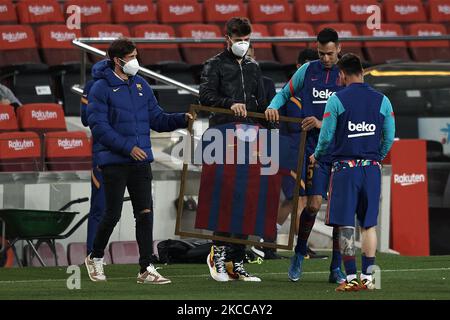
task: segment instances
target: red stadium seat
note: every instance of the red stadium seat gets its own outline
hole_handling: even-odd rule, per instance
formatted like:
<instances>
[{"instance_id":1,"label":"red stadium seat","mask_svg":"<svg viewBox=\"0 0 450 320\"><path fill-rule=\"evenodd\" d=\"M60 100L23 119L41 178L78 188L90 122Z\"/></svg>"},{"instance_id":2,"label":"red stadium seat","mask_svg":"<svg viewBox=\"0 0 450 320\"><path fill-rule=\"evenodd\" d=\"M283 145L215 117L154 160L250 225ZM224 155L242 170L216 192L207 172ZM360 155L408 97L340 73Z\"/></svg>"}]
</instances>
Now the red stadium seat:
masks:
<instances>
[{"instance_id":1,"label":"red stadium seat","mask_svg":"<svg viewBox=\"0 0 450 320\"><path fill-rule=\"evenodd\" d=\"M178 25L184 23L202 23L203 21L202 15L201 6L196 0L158 0L158 19L160 23L165 24L171 24Z\"/></svg>"},{"instance_id":2,"label":"red stadium seat","mask_svg":"<svg viewBox=\"0 0 450 320\"><path fill-rule=\"evenodd\" d=\"M139 251L138 246L136 241L112 241L109 247L111 255L111 259L113 264L136 264L139 260Z\"/></svg>"},{"instance_id":3,"label":"red stadium seat","mask_svg":"<svg viewBox=\"0 0 450 320\"><path fill-rule=\"evenodd\" d=\"M56 263L55 256L50 247L47 243L41 243L37 250L39 254L46 266L68 266L67 256L64 248L61 243L55 243L55 247L57 259L57 265ZM40 267L41 265L38 259L35 255L31 248L27 244L24 248L24 255L26 258L26 265L29 266Z\"/></svg>"},{"instance_id":4,"label":"red stadium seat","mask_svg":"<svg viewBox=\"0 0 450 320\"><path fill-rule=\"evenodd\" d=\"M255 50L256 59L259 61L275 61L275 57L274 57L271 43L256 43L256 42L252 44ZM251 38L269 37L270 35L269 31L267 26L263 24L252 24L252 33Z\"/></svg>"},{"instance_id":5,"label":"red stadium seat","mask_svg":"<svg viewBox=\"0 0 450 320\"><path fill-rule=\"evenodd\" d=\"M315 37L315 34L313 28L310 24L302 23L278 23L272 26L272 32L274 36L287 37ZM304 48L308 47L308 42L300 42L280 43L275 43L274 45L276 54L279 61L283 64L295 64L299 53Z\"/></svg>"},{"instance_id":6,"label":"red stadium seat","mask_svg":"<svg viewBox=\"0 0 450 320\"><path fill-rule=\"evenodd\" d=\"M69 132L65 131L60 131L56 132L49 132L44 135L45 147L45 160L48 170L87 170L91 169L91 144L89 139L85 132L81 131L73 131Z\"/></svg>"},{"instance_id":7,"label":"red stadium seat","mask_svg":"<svg viewBox=\"0 0 450 320\"><path fill-rule=\"evenodd\" d=\"M222 43L205 43L201 44L181 44L181 50L185 61L189 64L199 65L204 63L208 59L219 53L223 50L224 46ZM223 35L219 27L215 25L197 24L186 24L179 27L179 37L200 39L205 38L222 38Z\"/></svg>"},{"instance_id":8,"label":"red stadium seat","mask_svg":"<svg viewBox=\"0 0 450 320\"><path fill-rule=\"evenodd\" d=\"M112 14L114 23L133 23L131 24L156 22L156 11L152 1L150 0L117 0L112 2Z\"/></svg>"},{"instance_id":9,"label":"red stadium seat","mask_svg":"<svg viewBox=\"0 0 450 320\"><path fill-rule=\"evenodd\" d=\"M72 265L80 265L84 264L84 261L87 253L86 242L75 242L77 243L72 243L68 244L67 249L67 259L69 264ZM105 250L104 253L104 262L107 264L111 264L111 257L109 251L110 250Z\"/></svg>"},{"instance_id":10,"label":"red stadium seat","mask_svg":"<svg viewBox=\"0 0 450 320\"><path fill-rule=\"evenodd\" d=\"M72 44L73 39L81 37L81 31L78 29L70 29L65 25L46 25L38 28L39 42L39 46L41 49L42 55L45 63L54 66L69 63L79 62L80 58L80 52Z\"/></svg>"},{"instance_id":11,"label":"red stadium seat","mask_svg":"<svg viewBox=\"0 0 450 320\"><path fill-rule=\"evenodd\" d=\"M146 43L137 43L140 63L145 66L168 62L181 62L182 60L177 44L171 43L158 44ZM134 37L140 37L148 39L166 39L175 37L175 31L171 26L158 24L143 24L141 25L137 25L131 29L131 35Z\"/></svg>"},{"instance_id":12,"label":"red stadium seat","mask_svg":"<svg viewBox=\"0 0 450 320\"><path fill-rule=\"evenodd\" d=\"M381 4L376 0L340 0L339 5L342 22L350 22L363 24L367 21L368 17L372 15L372 13L367 13L367 8L370 6L376 6L381 7Z\"/></svg>"},{"instance_id":13,"label":"red stadium seat","mask_svg":"<svg viewBox=\"0 0 450 320\"><path fill-rule=\"evenodd\" d=\"M450 0L429 0L428 2L429 6L430 18L430 22L437 22L450 24Z\"/></svg>"},{"instance_id":14,"label":"red stadium seat","mask_svg":"<svg viewBox=\"0 0 450 320\"><path fill-rule=\"evenodd\" d=\"M366 41L364 44L370 62L374 64L379 64L394 60L408 61L410 60L405 41ZM390 24L386 23L381 25L381 29L369 29L363 26L362 31L364 36L380 37L381 36L400 36L404 35L402 28L399 24Z\"/></svg>"},{"instance_id":15,"label":"red stadium seat","mask_svg":"<svg viewBox=\"0 0 450 320\"><path fill-rule=\"evenodd\" d=\"M296 21L301 22L306 22L315 24L319 23L330 22L339 22L338 12L338 8L336 3L332 0L297 0L295 3L295 11Z\"/></svg>"},{"instance_id":16,"label":"red stadium seat","mask_svg":"<svg viewBox=\"0 0 450 320\"><path fill-rule=\"evenodd\" d=\"M412 41L409 43L410 49L412 56L415 61L450 60L450 48L448 40L441 40L439 41ZM409 35L424 36L431 36L446 35L446 29L444 25L438 24L434 24L420 23L418 24L412 24L408 27L408 31Z\"/></svg>"},{"instance_id":17,"label":"red stadium seat","mask_svg":"<svg viewBox=\"0 0 450 320\"><path fill-rule=\"evenodd\" d=\"M0 105L0 132L17 131L18 131L18 126L17 119L15 113L14 107L9 105Z\"/></svg>"},{"instance_id":18,"label":"red stadium seat","mask_svg":"<svg viewBox=\"0 0 450 320\"><path fill-rule=\"evenodd\" d=\"M425 10L421 0L385 0L383 4L384 4L384 21L391 23L403 23L426 22L427 20Z\"/></svg>"},{"instance_id":19,"label":"red stadium seat","mask_svg":"<svg viewBox=\"0 0 450 320\"><path fill-rule=\"evenodd\" d=\"M17 22L17 17L15 8L11 0L0 0L0 24L16 24Z\"/></svg>"},{"instance_id":20,"label":"red stadium seat","mask_svg":"<svg viewBox=\"0 0 450 320\"><path fill-rule=\"evenodd\" d=\"M41 143L38 134L34 132L10 132L6 133L0 133L0 171L37 171L41 169Z\"/></svg>"},{"instance_id":21,"label":"red stadium seat","mask_svg":"<svg viewBox=\"0 0 450 320\"><path fill-rule=\"evenodd\" d=\"M336 30L340 38L347 37L359 36L359 32L357 30L355 25L350 23L337 23L333 24L325 24L319 25L316 29L317 33L324 28L328 27L332 28ZM340 41L341 45L342 45L341 49L342 53L347 53L351 52L359 56L361 60L365 60L362 50L362 43L358 41L347 42L345 41Z\"/></svg>"},{"instance_id":22,"label":"red stadium seat","mask_svg":"<svg viewBox=\"0 0 450 320\"><path fill-rule=\"evenodd\" d=\"M254 23L266 23L285 22L289 22L293 21L292 11L287 0L249 0L248 8L249 10L249 16L253 24Z\"/></svg>"},{"instance_id":23,"label":"red stadium seat","mask_svg":"<svg viewBox=\"0 0 450 320\"><path fill-rule=\"evenodd\" d=\"M19 127L23 130L30 131L34 131L40 134L51 131L57 131L66 130L66 124L62 107L57 104L44 104L37 103L33 104L26 104L17 108L17 112Z\"/></svg>"},{"instance_id":24,"label":"red stadium seat","mask_svg":"<svg viewBox=\"0 0 450 320\"><path fill-rule=\"evenodd\" d=\"M31 27L27 25L0 25L0 67L30 63L41 63L36 44L34 33Z\"/></svg>"},{"instance_id":25,"label":"red stadium seat","mask_svg":"<svg viewBox=\"0 0 450 320\"><path fill-rule=\"evenodd\" d=\"M54 23L64 23L64 17L59 4L56 0L27 0L25 1L20 1L17 5L17 12L20 24L31 24Z\"/></svg>"},{"instance_id":26,"label":"red stadium seat","mask_svg":"<svg viewBox=\"0 0 450 320\"><path fill-rule=\"evenodd\" d=\"M206 23L224 23L233 17L238 16L247 16L247 9L242 0L204 0L204 17Z\"/></svg>"},{"instance_id":27,"label":"red stadium seat","mask_svg":"<svg viewBox=\"0 0 450 320\"><path fill-rule=\"evenodd\" d=\"M130 35L128 27L124 25L108 24L96 24L94 25L89 25L85 30L85 35L89 37L109 37L116 38L125 37L129 37ZM109 44L105 43L106 44L93 44L93 46L104 51L108 48ZM91 62L95 63L99 61L104 58L98 57L100 56L89 55Z\"/></svg>"},{"instance_id":28,"label":"red stadium seat","mask_svg":"<svg viewBox=\"0 0 450 320\"><path fill-rule=\"evenodd\" d=\"M111 23L111 18L110 11L106 0L65 0L64 12L67 12L67 8L74 5L80 7L81 19L81 24L104 23Z\"/></svg>"}]
</instances>

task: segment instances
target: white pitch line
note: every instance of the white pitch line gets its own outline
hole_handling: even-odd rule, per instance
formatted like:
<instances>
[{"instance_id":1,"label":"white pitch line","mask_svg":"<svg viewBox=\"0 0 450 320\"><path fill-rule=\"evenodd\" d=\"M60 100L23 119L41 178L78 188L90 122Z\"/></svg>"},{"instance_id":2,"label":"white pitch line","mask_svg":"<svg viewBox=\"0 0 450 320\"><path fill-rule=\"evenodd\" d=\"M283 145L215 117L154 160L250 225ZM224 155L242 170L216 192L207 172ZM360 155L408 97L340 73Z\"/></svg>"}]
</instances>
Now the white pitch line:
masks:
<instances>
[{"instance_id":1,"label":"white pitch line","mask_svg":"<svg viewBox=\"0 0 450 320\"><path fill-rule=\"evenodd\" d=\"M66 279L42 279L40 280L10 280L0 281L0 284L6 284L27 283L31 283L54 282L60 282L68 280ZM450 268L428 268L426 269L403 269L381 270L382 273L387 272L416 272L439 271L449 271ZM202 274L198 275L173 275L169 278L203 278L201 277L207 278L211 275L208 274ZM304 272L301 274L328 274L330 271L311 271L309 272ZM287 275L287 272L283 272L281 273L255 273L255 275ZM122 280L135 279L135 277L117 277L113 278L107 278L113 280Z\"/></svg>"}]
</instances>

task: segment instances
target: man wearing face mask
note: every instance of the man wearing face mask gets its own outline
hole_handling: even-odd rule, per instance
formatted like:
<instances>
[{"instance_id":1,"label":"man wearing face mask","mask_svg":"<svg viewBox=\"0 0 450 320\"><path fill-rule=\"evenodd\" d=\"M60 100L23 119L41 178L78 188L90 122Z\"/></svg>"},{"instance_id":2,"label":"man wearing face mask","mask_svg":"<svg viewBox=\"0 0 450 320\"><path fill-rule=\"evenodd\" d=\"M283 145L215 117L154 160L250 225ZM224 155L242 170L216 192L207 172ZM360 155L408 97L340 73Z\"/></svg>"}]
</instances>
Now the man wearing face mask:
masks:
<instances>
[{"instance_id":1,"label":"man wearing face mask","mask_svg":"<svg viewBox=\"0 0 450 320\"><path fill-rule=\"evenodd\" d=\"M246 117L247 111L258 112L264 112L267 105L265 98L265 94L262 74L260 68L254 60L246 55L250 45L251 25L248 19L244 18L232 18L227 23L225 27L226 35L225 35L227 47L223 52L206 61L201 76L200 89L200 101L202 105L215 107L219 107L233 110L236 116L242 117ZM236 121L237 118L224 115L213 115L210 119L210 126Z\"/></svg>"},{"instance_id":2,"label":"man wearing face mask","mask_svg":"<svg viewBox=\"0 0 450 320\"><path fill-rule=\"evenodd\" d=\"M141 77L136 75L139 69L136 46L128 39L122 38L112 42L107 52L109 60L100 62L94 66L96 80L88 95L88 102L86 110L87 120L93 136L93 158L101 170L103 179L106 210L96 232L92 252L86 257L85 262L91 281L107 281L103 268L103 255L110 237L121 215L124 192L127 187L131 199L136 226L136 237L140 256L139 260L140 270L137 277L137 283L162 284L170 283L170 280L160 275L152 264L152 244L153 214L151 190L152 173L150 164L153 160L150 137L150 129L160 132L170 131L187 126L187 119L192 118L190 114L165 114L159 105L148 83Z\"/></svg>"},{"instance_id":3,"label":"man wearing face mask","mask_svg":"<svg viewBox=\"0 0 450 320\"><path fill-rule=\"evenodd\" d=\"M211 117L209 121L210 126L214 126L243 120L247 115L247 111L258 112L264 112L266 105L264 86L261 71L257 63L251 58L246 55L250 45L251 25L248 19L235 17L230 19L225 26L227 48L221 53L211 58L204 64L199 91L201 105L224 108L233 110L235 116L216 114ZM244 269L243 262L245 258L245 245L215 241L208 259L208 265L212 279L222 282L231 280L252 281L261 281L260 278L251 275ZM231 235L217 232L214 235L225 236ZM242 235L234 235L234 237L242 237Z\"/></svg>"}]
</instances>

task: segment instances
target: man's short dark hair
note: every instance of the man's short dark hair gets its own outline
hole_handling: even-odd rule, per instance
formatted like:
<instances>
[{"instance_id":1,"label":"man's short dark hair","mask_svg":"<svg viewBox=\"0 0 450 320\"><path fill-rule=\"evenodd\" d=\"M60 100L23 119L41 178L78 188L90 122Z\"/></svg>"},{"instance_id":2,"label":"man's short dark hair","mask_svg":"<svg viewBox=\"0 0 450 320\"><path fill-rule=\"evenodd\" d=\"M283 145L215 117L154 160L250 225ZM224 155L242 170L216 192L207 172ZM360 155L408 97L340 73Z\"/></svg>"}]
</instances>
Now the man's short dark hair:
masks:
<instances>
[{"instance_id":1,"label":"man's short dark hair","mask_svg":"<svg viewBox=\"0 0 450 320\"><path fill-rule=\"evenodd\" d=\"M337 65L341 71L342 70L346 75L358 75L363 73L363 68L361 62L361 61L358 55L351 53L345 53L337 63Z\"/></svg>"},{"instance_id":2,"label":"man's short dark hair","mask_svg":"<svg viewBox=\"0 0 450 320\"><path fill-rule=\"evenodd\" d=\"M109 58L112 62L115 57L122 58L131 53L136 49L136 46L130 39L126 38L120 38L118 39L113 41L110 45L107 52Z\"/></svg>"},{"instance_id":3,"label":"man's short dark hair","mask_svg":"<svg viewBox=\"0 0 450 320\"><path fill-rule=\"evenodd\" d=\"M300 51L297 59L297 63L301 65L309 61L318 60L319 58L319 56L317 50L314 50L310 48L307 48Z\"/></svg>"},{"instance_id":4,"label":"man's short dark hair","mask_svg":"<svg viewBox=\"0 0 450 320\"><path fill-rule=\"evenodd\" d=\"M319 32L317 36L317 40L320 44L324 45L330 42L337 44L339 41L338 33L334 29L330 28L324 28Z\"/></svg>"},{"instance_id":5,"label":"man's short dark hair","mask_svg":"<svg viewBox=\"0 0 450 320\"><path fill-rule=\"evenodd\" d=\"M245 36L250 34L252 31L251 23L250 22L247 18L243 17L233 17L227 21L225 28L226 34L229 36L235 35L239 37Z\"/></svg>"}]
</instances>

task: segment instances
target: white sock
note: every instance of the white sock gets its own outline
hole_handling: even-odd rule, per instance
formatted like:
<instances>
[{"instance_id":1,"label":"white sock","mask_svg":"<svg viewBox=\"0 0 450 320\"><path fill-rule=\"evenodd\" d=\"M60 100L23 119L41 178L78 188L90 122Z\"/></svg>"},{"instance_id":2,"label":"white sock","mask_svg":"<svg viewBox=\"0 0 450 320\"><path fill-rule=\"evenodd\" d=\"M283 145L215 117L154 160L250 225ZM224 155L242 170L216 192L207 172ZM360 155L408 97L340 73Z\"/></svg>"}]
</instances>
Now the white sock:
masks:
<instances>
[{"instance_id":1,"label":"white sock","mask_svg":"<svg viewBox=\"0 0 450 320\"><path fill-rule=\"evenodd\" d=\"M351 275L347 275L346 280L347 278L347 282L349 282L357 278L357 275L355 274L349 274Z\"/></svg>"}]
</instances>

